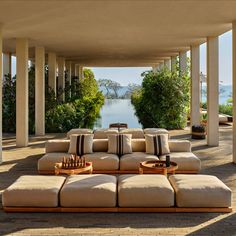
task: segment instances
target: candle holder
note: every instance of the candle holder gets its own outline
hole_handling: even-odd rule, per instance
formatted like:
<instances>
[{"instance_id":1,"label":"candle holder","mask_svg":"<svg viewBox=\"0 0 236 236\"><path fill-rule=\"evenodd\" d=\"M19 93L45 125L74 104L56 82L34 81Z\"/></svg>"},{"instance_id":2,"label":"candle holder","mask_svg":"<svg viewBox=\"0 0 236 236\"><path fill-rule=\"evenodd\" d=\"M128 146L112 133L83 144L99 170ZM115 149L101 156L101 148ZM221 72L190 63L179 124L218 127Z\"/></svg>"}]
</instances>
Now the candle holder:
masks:
<instances>
[{"instance_id":1,"label":"candle holder","mask_svg":"<svg viewBox=\"0 0 236 236\"><path fill-rule=\"evenodd\" d=\"M166 167L170 167L170 155L166 155Z\"/></svg>"}]
</instances>

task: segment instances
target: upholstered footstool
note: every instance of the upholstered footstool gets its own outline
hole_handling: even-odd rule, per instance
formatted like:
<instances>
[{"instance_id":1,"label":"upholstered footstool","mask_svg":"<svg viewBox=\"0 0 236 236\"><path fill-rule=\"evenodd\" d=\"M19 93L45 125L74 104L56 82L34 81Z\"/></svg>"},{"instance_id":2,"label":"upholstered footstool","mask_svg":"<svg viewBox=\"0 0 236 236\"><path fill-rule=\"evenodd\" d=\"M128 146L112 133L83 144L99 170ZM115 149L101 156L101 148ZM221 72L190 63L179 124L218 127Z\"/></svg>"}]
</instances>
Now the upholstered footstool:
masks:
<instances>
[{"instance_id":1,"label":"upholstered footstool","mask_svg":"<svg viewBox=\"0 0 236 236\"><path fill-rule=\"evenodd\" d=\"M179 174L177 175L173 175L168 178L173 187L175 191L176 195L176 203L178 207L231 207L231 196L232 194L230 189L220 180L217 177L208 175L185 175Z\"/></svg>"},{"instance_id":2,"label":"upholstered footstool","mask_svg":"<svg viewBox=\"0 0 236 236\"><path fill-rule=\"evenodd\" d=\"M2 202L4 207L58 207L58 198L59 192L65 180L65 177L59 176L22 176L17 179L14 183L3 192L2 197Z\"/></svg>"},{"instance_id":3,"label":"upholstered footstool","mask_svg":"<svg viewBox=\"0 0 236 236\"><path fill-rule=\"evenodd\" d=\"M116 177L110 175L98 174L92 175L73 175L68 177L60 193L60 203L62 207L115 207L116 205L117 186L117 181Z\"/></svg>"},{"instance_id":4,"label":"upholstered footstool","mask_svg":"<svg viewBox=\"0 0 236 236\"><path fill-rule=\"evenodd\" d=\"M118 202L120 207L169 207L174 206L174 191L168 180L166 176L162 175L152 175L146 174L148 175L123 175L119 176L118 181Z\"/></svg>"}]
</instances>

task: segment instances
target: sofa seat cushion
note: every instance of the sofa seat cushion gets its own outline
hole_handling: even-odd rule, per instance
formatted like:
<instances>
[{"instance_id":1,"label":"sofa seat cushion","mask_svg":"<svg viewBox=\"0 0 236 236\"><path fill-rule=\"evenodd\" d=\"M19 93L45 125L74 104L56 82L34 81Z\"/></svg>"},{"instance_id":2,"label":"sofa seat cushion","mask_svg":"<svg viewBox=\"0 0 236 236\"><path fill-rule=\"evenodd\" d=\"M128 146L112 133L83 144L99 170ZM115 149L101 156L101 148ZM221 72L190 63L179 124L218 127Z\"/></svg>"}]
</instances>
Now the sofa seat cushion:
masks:
<instances>
[{"instance_id":1,"label":"sofa seat cushion","mask_svg":"<svg viewBox=\"0 0 236 236\"><path fill-rule=\"evenodd\" d=\"M54 171L55 164L58 162L62 162L63 157L65 157L67 158L71 156L71 154L67 153L58 153L54 152L56 153L46 153L43 157L38 160L38 170L41 171Z\"/></svg>"},{"instance_id":2,"label":"sofa seat cushion","mask_svg":"<svg viewBox=\"0 0 236 236\"><path fill-rule=\"evenodd\" d=\"M142 152L132 152L134 153L123 155L120 159L120 170L139 170L140 162L152 160L159 160L159 158L157 156L149 154Z\"/></svg>"},{"instance_id":3,"label":"sofa seat cushion","mask_svg":"<svg viewBox=\"0 0 236 236\"><path fill-rule=\"evenodd\" d=\"M91 175L73 175L68 177L63 187L60 192L60 203L62 207L116 207L117 185L117 181L116 177L110 175L96 174Z\"/></svg>"},{"instance_id":4,"label":"sofa seat cushion","mask_svg":"<svg viewBox=\"0 0 236 236\"><path fill-rule=\"evenodd\" d=\"M201 162L199 158L195 156L192 152L172 152L171 151L170 156L171 161L176 162L178 166L178 171L196 171L196 172L200 171L201 167ZM165 156L161 156L160 159L161 160L165 160L166 158Z\"/></svg>"},{"instance_id":5,"label":"sofa seat cushion","mask_svg":"<svg viewBox=\"0 0 236 236\"><path fill-rule=\"evenodd\" d=\"M66 178L62 176L28 176L22 176L19 178L9 187L3 192L2 197L3 206L8 207L58 207L58 198L59 192Z\"/></svg>"},{"instance_id":6,"label":"sofa seat cushion","mask_svg":"<svg viewBox=\"0 0 236 236\"><path fill-rule=\"evenodd\" d=\"M169 177L170 182L175 190L176 196L176 203L178 207L231 207L231 190L220 180L217 177L208 175L183 175L177 174L179 175L173 175Z\"/></svg>"},{"instance_id":7,"label":"sofa seat cushion","mask_svg":"<svg viewBox=\"0 0 236 236\"><path fill-rule=\"evenodd\" d=\"M174 191L168 180L166 176L162 175L152 175L146 174L144 175L123 175L119 176L118 181L118 202L120 207L169 207L174 206Z\"/></svg>"},{"instance_id":8,"label":"sofa seat cushion","mask_svg":"<svg viewBox=\"0 0 236 236\"><path fill-rule=\"evenodd\" d=\"M93 170L118 170L119 168L119 158L117 155L104 152L94 152L96 153L88 154L84 155L86 161L91 162L92 162L93 168Z\"/></svg>"}]
</instances>

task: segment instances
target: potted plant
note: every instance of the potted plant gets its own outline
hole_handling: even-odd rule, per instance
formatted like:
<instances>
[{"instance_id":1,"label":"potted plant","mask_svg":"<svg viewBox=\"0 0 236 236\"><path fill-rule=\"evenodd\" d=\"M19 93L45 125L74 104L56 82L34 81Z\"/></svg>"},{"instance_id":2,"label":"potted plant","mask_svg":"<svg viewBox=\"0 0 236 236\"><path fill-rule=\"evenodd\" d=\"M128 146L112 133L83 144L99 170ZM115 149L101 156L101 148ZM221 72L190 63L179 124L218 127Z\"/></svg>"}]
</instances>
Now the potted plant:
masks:
<instances>
[{"instance_id":1,"label":"potted plant","mask_svg":"<svg viewBox=\"0 0 236 236\"><path fill-rule=\"evenodd\" d=\"M192 128L192 139L205 139L206 137L206 129L205 125L201 125L203 124L199 125L193 125Z\"/></svg>"}]
</instances>

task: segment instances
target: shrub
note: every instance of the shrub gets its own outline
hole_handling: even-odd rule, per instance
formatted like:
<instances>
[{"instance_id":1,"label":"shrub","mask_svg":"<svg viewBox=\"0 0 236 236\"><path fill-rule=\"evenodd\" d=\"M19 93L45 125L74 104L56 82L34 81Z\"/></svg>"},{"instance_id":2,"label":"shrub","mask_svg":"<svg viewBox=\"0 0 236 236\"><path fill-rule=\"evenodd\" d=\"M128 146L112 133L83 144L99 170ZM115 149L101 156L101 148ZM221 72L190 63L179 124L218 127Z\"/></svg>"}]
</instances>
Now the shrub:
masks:
<instances>
[{"instance_id":1,"label":"shrub","mask_svg":"<svg viewBox=\"0 0 236 236\"><path fill-rule=\"evenodd\" d=\"M100 108L104 103L104 97L98 88L98 86L91 70L85 69L85 79L80 81L77 77L72 78L72 86L67 85L65 91L60 90L56 98L55 93L48 85L48 71L46 65L45 70L45 126L46 132L65 132L72 128L79 127L92 127L96 119L99 115ZM9 75L5 75L3 83L3 132L16 132L16 77L11 78ZM29 70L29 133L34 133L35 129L35 70L33 66ZM66 98L66 102L62 102L60 99L62 92L65 92ZM70 90L72 93L72 98L68 97Z\"/></svg>"},{"instance_id":2,"label":"shrub","mask_svg":"<svg viewBox=\"0 0 236 236\"><path fill-rule=\"evenodd\" d=\"M144 78L142 83L142 87L139 91L135 91L132 95L131 100L135 108L136 114L140 122L144 128L149 127L160 127L170 129L175 129L184 128L186 124L187 120L187 113L189 106L189 77L185 75L181 77L177 73L171 72L166 69L157 72L149 71L143 74Z\"/></svg>"}]
</instances>

